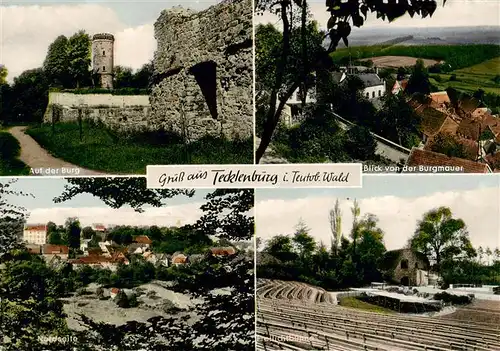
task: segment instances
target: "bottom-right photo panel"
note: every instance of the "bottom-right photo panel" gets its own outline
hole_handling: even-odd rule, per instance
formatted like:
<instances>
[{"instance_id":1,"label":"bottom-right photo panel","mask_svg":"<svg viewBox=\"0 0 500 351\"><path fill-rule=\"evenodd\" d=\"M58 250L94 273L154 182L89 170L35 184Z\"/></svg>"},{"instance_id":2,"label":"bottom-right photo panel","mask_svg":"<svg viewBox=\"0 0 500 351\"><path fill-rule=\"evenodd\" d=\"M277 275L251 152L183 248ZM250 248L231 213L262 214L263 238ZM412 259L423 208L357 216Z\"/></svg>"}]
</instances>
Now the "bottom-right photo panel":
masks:
<instances>
[{"instance_id":1,"label":"bottom-right photo panel","mask_svg":"<svg viewBox=\"0 0 500 351\"><path fill-rule=\"evenodd\" d=\"M500 176L459 175L363 176L363 187L347 189L257 189L255 195L257 250L256 264L257 350L371 350L394 351L423 350L500 350Z\"/></svg>"}]
</instances>

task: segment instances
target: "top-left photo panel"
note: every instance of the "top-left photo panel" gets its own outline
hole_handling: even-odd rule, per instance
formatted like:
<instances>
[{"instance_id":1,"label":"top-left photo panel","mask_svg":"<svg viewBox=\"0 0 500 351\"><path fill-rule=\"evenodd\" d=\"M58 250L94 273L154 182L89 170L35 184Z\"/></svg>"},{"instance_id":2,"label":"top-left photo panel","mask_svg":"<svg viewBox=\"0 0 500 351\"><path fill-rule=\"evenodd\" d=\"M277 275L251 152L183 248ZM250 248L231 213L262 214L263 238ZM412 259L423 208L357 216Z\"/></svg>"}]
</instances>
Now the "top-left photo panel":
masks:
<instances>
[{"instance_id":1,"label":"top-left photo panel","mask_svg":"<svg viewBox=\"0 0 500 351\"><path fill-rule=\"evenodd\" d=\"M18 1L2 0L0 35L0 176L60 176L145 175L147 165L211 164L253 164L254 156L252 0L184 0L119 2L113 1Z\"/></svg>"}]
</instances>

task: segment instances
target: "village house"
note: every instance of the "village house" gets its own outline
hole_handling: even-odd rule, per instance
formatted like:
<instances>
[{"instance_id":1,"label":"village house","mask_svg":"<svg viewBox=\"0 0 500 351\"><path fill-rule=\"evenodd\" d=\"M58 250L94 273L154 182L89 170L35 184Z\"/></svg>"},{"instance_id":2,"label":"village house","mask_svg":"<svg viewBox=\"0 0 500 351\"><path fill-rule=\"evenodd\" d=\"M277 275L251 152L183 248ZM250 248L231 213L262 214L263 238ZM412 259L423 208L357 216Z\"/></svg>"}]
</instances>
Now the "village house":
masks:
<instances>
[{"instance_id":1,"label":"village house","mask_svg":"<svg viewBox=\"0 0 500 351\"><path fill-rule=\"evenodd\" d=\"M91 239L82 239L80 243L80 250L84 252L88 250L89 246L89 241L90 243Z\"/></svg>"},{"instance_id":2,"label":"village house","mask_svg":"<svg viewBox=\"0 0 500 351\"><path fill-rule=\"evenodd\" d=\"M47 226L44 224L30 224L25 226L23 230L23 240L25 243L32 244L43 245L47 243Z\"/></svg>"},{"instance_id":3,"label":"village house","mask_svg":"<svg viewBox=\"0 0 500 351\"><path fill-rule=\"evenodd\" d=\"M55 256L59 257L63 260L67 260L68 259L69 251L69 247L64 245L58 245L44 244L42 247L42 253L43 257L47 263L48 262L51 261Z\"/></svg>"},{"instance_id":4,"label":"village house","mask_svg":"<svg viewBox=\"0 0 500 351\"><path fill-rule=\"evenodd\" d=\"M396 80L391 90L391 93L394 95L398 95L396 94L402 93L406 90L408 83L408 79L403 79L401 80Z\"/></svg>"},{"instance_id":5,"label":"village house","mask_svg":"<svg viewBox=\"0 0 500 351\"><path fill-rule=\"evenodd\" d=\"M385 276L390 282L399 284L405 286L425 286L429 284L429 276L430 264L428 258L423 254L410 249L400 249L386 252L382 260L381 266Z\"/></svg>"},{"instance_id":6,"label":"village house","mask_svg":"<svg viewBox=\"0 0 500 351\"><path fill-rule=\"evenodd\" d=\"M236 249L233 247L229 246L227 247L214 247L210 249L211 252L213 256L228 256L236 254Z\"/></svg>"},{"instance_id":7,"label":"village house","mask_svg":"<svg viewBox=\"0 0 500 351\"><path fill-rule=\"evenodd\" d=\"M104 233L107 231L106 226L102 224L92 224L91 227L95 232Z\"/></svg>"},{"instance_id":8,"label":"village house","mask_svg":"<svg viewBox=\"0 0 500 351\"><path fill-rule=\"evenodd\" d=\"M150 247L151 243L152 245L152 241L148 236L142 235L134 237L133 242L139 244L140 244L146 247Z\"/></svg>"},{"instance_id":9,"label":"village house","mask_svg":"<svg viewBox=\"0 0 500 351\"><path fill-rule=\"evenodd\" d=\"M42 245L34 244L26 244L25 246L29 253L32 254L37 255L41 255L42 253Z\"/></svg>"},{"instance_id":10,"label":"village house","mask_svg":"<svg viewBox=\"0 0 500 351\"><path fill-rule=\"evenodd\" d=\"M182 253L181 252L177 252L172 255L172 265L179 266L179 265L183 265L188 263L188 257Z\"/></svg>"},{"instance_id":11,"label":"village house","mask_svg":"<svg viewBox=\"0 0 500 351\"><path fill-rule=\"evenodd\" d=\"M149 245L142 244L136 243L132 243L128 245L127 248L129 254L139 254L141 255L148 251L149 251Z\"/></svg>"},{"instance_id":12,"label":"village house","mask_svg":"<svg viewBox=\"0 0 500 351\"><path fill-rule=\"evenodd\" d=\"M68 261L76 268L85 266L89 266L95 268L109 269L112 271L116 271L120 263L127 265L131 262L121 253L117 253L114 257L96 256L85 256L70 260Z\"/></svg>"},{"instance_id":13,"label":"village house","mask_svg":"<svg viewBox=\"0 0 500 351\"><path fill-rule=\"evenodd\" d=\"M143 254L144 259L149 262L157 266L161 266L168 267L169 265L169 259L168 254L156 254L150 251L148 251Z\"/></svg>"},{"instance_id":14,"label":"village house","mask_svg":"<svg viewBox=\"0 0 500 351\"><path fill-rule=\"evenodd\" d=\"M110 289L110 295L111 299L115 299L118 294L120 293L120 289L114 287Z\"/></svg>"}]
</instances>

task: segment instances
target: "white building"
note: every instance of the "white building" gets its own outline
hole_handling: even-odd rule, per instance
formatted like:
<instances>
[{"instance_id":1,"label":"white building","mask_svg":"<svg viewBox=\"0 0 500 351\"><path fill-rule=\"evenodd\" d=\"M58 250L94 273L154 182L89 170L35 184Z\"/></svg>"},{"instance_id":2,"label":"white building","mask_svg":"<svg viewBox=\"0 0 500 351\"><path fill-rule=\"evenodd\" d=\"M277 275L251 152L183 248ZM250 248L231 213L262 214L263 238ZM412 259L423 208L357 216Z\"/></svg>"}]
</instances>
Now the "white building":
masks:
<instances>
[{"instance_id":1,"label":"white building","mask_svg":"<svg viewBox=\"0 0 500 351\"><path fill-rule=\"evenodd\" d=\"M33 225L25 225L23 232L23 242L30 244L43 245L47 243L47 226L43 224L37 224Z\"/></svg>"}]
</instances>

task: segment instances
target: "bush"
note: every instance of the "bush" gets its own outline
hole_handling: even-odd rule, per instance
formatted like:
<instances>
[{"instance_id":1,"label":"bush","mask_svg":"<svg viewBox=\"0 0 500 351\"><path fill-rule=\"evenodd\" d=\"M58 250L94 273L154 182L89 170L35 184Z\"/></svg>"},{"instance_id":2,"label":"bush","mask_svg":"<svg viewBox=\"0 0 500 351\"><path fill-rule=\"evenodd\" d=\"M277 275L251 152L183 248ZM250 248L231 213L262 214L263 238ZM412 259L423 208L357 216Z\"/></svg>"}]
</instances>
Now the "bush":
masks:
<instances>
[{"instance_id":1,"label":"bush","mask_svg":"<svg viewBox=\"0 0 500 351\"><path fill-rule=\"evenodd\" d=\"M472 301L473 297L465 295L458 295L450 294L446 292L442 292L434 295L434 299L442 301L446 303L450 303L454 305L459 305L468 304Z\"/></svg>"},{"instance_id":2,"label":"bush","mask_svg":"<svg viewBox=\"0 0 500 351\"><path fill-rule=\"evenodd\" d=\"M433 78L438 82L442 82L443 80L441 76L439 75L437 75Z\"/></svg>"},{"instance_id":3,"label":"bush","mask_svg":"<svg viewBox=\"0 0 500 351\"><path fill-rule=\"evenodd\" d=\"M376 142L374 138L368 129L360 126L355 126L347 131L347 136L346 149L352 158L363 161L373 159L375 155L376 147Z\"/></svg>"},{"instance_id":4,"label":"bush","mask_svg":"<svg viewBox=\"0 0 500 351\"><path fill-rule=\"evenodd\" d=\"M129 300L127 296L123 290L120 290L118 294L117 294L115 298L115 302L118 306L122 308L126 308L130 307L129 302Z\"/></svg>"},{"instance_id":5,"label":"bush","mask_svg":"<svg viewBox=\"0 0 500 351\"><path fill-rule=\"evenodd\" d=\"M452 74L449 79L449 81L458 81L456 74Z\"/></svg>"},{"instance_id":6,"label":"bush","mask_svg":"<svg viewBox=\"0 0 500 351\"><path fill-rule=\"evenodd\" d=\"M9 133L5 132L0 132L0 159L5 160L13 159L19 156L20 152L20 145L18 141Z\"/></svg>"}]
</instances>

